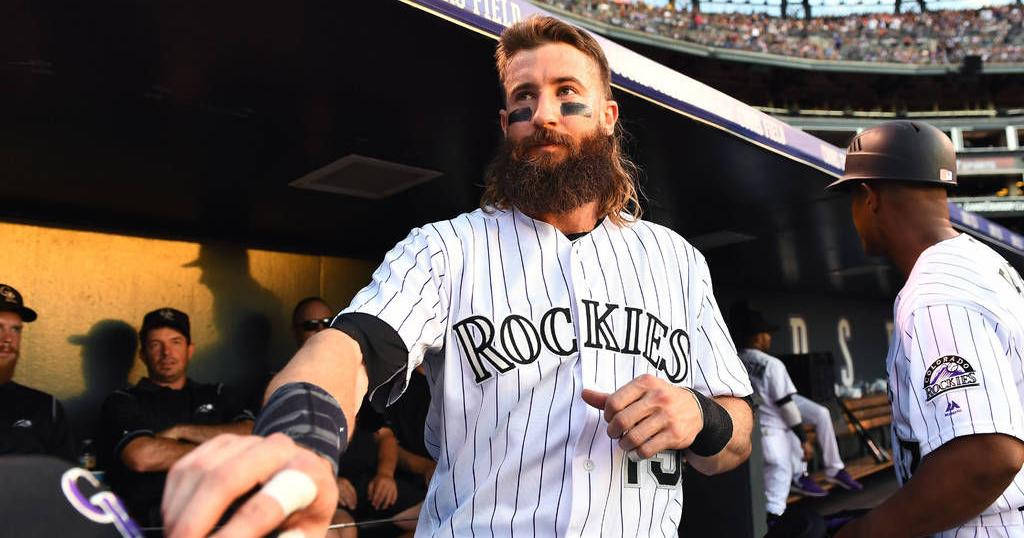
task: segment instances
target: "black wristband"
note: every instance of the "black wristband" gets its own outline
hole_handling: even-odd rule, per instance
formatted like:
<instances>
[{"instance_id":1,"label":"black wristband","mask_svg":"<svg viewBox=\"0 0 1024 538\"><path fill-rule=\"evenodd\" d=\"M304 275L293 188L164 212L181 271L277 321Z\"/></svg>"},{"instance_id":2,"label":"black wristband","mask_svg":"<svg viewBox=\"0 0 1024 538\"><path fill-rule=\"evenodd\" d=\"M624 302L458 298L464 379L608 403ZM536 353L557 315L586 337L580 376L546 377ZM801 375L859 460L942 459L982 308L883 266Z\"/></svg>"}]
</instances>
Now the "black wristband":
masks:
<instances>
[{"instance_id":1,"label":"black wristband","mask_svg":"<svg viewBox=\"0 0 1024 538\"><path fill-rule=\"evenodd\" d=\"M348 445L348 425L344 414L337 401L323 389L310 383L292 383L283 385L274 391L259 414L253 428L253 435L267 436L276 433L283 433L298 443L327 458L337 473L339 460Z\"/></svg>"},{"instance_id":2,"label":"black wristband","mask_svg":"<svg viewBox=\"0 0 1024 538\"><path fill-rule=\"evenodd\" d=\"M723 407L712 399L694 390L689 390L695 397L702 412L703 418L703 427L701 431L695 438L689 449L693 454L703 457L713 456L722 451L731 439L733 431L733 423L730 415Z\"/></svg>"},{"instance_id":3,"label":"black wristband","mask_svg":"<svg viewBox=\"0 0 1024 538\"><path fill-rule=\"evenodd\" d=\"M802 423L791 427L791 430L796 436L803 445L807 440L807 436Z\"/></svg>"}]
</instances>

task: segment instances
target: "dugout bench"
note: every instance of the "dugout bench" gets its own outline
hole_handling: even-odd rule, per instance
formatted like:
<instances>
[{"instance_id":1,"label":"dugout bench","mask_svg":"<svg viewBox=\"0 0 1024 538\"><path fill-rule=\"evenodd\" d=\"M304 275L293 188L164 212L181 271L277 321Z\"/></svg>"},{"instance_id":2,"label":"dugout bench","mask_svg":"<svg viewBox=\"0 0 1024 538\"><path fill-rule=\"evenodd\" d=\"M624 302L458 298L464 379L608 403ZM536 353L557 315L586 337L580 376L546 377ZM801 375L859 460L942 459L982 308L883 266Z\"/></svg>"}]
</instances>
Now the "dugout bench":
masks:
<instances>
[{"instance_id":1,"label":"dugout bench","mask_svg":"<svg viewBox=\"0 0 1024 538\"><path fill-rule=\"evenodd\" d=\"M891 407L886 393L879 393L857 398L835 398L838 406L845 419L847 427L845 432L837 429L837 435L850 434L857 436L861 449L861 456L845 462L847 472L856 480L887 470L893 466L891 450L881 441L889 435L888 429L892 420ZM829 490L836 486L825 481L825 471L811 473L812 478L824 489ZM804 426L809 439L816 444L815 432L809 425ZM800 494L791 494L786 501L791 503L804 497Z\"/></svg>"}]
</instances>

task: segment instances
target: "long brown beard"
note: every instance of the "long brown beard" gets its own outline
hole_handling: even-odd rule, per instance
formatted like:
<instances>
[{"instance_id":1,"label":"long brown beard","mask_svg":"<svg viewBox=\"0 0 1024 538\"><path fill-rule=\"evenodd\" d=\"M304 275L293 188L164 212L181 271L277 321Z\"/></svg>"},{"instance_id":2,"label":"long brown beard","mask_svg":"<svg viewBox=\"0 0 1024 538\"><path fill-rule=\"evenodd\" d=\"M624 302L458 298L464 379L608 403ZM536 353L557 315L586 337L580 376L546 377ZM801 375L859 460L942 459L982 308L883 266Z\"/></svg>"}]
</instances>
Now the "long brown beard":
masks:
<instances>
[{"instance_id":1,"label":"long brown beard","mask_svg":"<svg viewBox=\"0 0 1024 538\"><path fill-rule=\"evenodd\" d=\"M526 214L564 213L590 202L604 200L613 195L615 188L612 157L614 138L598 131L584 137L578 142L567 135L544 129L517 143L505 139L497 154L488 166L485 177L488 184L495 184L499 197ZM531 156L528 151L533 147L547 144L555 144L567 148L568 154L558 162L549 155Z\"/></svg>"}]
</instances>

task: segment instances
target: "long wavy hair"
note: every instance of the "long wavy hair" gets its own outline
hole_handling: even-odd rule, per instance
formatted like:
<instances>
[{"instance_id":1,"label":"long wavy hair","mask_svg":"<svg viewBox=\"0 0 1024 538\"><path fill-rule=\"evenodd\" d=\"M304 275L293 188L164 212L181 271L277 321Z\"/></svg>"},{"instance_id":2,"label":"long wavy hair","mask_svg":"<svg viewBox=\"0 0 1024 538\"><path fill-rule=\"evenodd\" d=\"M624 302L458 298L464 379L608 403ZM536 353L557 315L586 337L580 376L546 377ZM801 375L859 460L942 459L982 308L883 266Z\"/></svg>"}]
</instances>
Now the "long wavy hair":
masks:
<instances>
[{"instance_id":1,"label":"long wavy hair","mask_svg":"<svg viewBox=\"0 0 1024 538\"><path fill-rule=\"evenodd\" d=\"M519 52L534 49L549 43L565 43L582 52L597 64L606 99L612 100L611 73L607 59L599 43L586 32L552 17L544 16L532 16L507 28L501 35L495 54L496 66L501 84L504 90L508 66L513 56ZM636 179L640 170L625 154L622 148L623 131L618 121L612 134L610 159L614 188L602 194L598 202L598 212L600 216L609 218L613 223L620 225L639 220L642 213ZM481 208L511 209L499 178L488 175L485 179L484 191L481 200Z\"/></svg>"}]
</instances>

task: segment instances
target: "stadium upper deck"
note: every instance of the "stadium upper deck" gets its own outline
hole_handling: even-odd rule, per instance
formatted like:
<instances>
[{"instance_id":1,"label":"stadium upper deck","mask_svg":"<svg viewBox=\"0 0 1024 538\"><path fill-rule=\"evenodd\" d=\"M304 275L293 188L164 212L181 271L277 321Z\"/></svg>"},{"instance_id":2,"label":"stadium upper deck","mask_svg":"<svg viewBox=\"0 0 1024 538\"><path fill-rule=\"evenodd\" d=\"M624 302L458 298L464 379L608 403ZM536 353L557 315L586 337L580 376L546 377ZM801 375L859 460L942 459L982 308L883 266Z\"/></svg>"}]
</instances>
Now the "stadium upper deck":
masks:
<instances>
[{"instance_id":1,"label":"stadium upper deck","mask_svg":"<svg viewBox=\"0 0 1024 538\"><path fill-rule=\"evenodd\" d=\"M759 13L700 13L685 8L653 7L641 3L629 4L590 0L537 0L541 4L556 7L601 23L626 30L685 43L734 51L743 51L811 60L887 63L918 65L958 65L971 57L977 57L985 64L1024 63L1024 11L1019 4L990 7L977 10L950 10L895 14L877 13L804 19L786 19Z\"/></svg>"}]
</instances>

